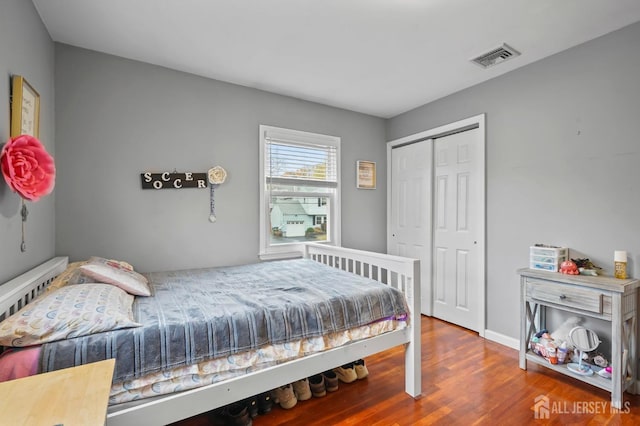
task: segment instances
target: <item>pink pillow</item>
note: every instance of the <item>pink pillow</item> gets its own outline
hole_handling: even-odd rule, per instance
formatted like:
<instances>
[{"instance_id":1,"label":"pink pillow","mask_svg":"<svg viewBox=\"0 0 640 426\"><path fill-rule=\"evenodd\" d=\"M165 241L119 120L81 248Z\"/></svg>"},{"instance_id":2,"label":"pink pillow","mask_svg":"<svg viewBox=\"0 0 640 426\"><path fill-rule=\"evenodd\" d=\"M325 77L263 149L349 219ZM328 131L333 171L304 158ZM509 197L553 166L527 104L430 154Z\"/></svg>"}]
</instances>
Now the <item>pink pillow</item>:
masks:
<instances>
[{"instance_id":1,"label":"pink pillow","mask_svg":"<svg viewBox=\"0 0 640 426\"><path fill-rule=\"evenodd\" d=\"M21 378L37 374L38 372L38 365L40 353L40 346L35 346L30 348L22 349L12 348L0 354L0 382Z\"/></svg>"},{"instance_id":2,"label":"pink pillow","mask_svg":"<svg viewBox=\"0 0 640 426\"><path fill-rule=\"evenodd\" d=\"M130 294L140 296L150 296L151 293L148 285L148 281L145 277L131 269L121 262L106 259L99 257L91 257L88 262L80 267L83 274L98 282L114 285L124 290Z\"/></svg>"}]
</instances>

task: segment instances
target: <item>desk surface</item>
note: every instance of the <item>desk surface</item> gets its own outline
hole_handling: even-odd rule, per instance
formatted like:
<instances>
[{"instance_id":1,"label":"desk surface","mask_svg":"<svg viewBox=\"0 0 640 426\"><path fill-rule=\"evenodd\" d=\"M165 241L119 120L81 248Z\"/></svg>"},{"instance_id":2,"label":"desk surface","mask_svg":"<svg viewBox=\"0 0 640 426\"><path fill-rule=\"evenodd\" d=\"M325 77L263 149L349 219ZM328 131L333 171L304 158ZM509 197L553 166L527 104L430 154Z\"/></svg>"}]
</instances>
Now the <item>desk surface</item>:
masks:
<instances>
[{"instance_id":1,"label":"desk surface","mask_svg":"<svg viewBox=\"0 0 640 426\"><path fill-rule=\"evenodd\" d=\"M104 425L115 363L114 359L103 361L0 383L0 423L11 425L42 425L51 426L55 425L74 426Z\"/></svg>"},{"instance_id":2,"label":"desk surface","mask_svg":"<svg viewBox=\"0 0 640 426\"><path fill-rule=\"evenodd\" d=\"M523 268L516 271L522 276L547 280L569 284L577 285L620 293L624 293L640 286L640 280L632 278L623 279L619 279L609 276L570 275L561 273L527 268Z\"/></svg>"}]
</instances>

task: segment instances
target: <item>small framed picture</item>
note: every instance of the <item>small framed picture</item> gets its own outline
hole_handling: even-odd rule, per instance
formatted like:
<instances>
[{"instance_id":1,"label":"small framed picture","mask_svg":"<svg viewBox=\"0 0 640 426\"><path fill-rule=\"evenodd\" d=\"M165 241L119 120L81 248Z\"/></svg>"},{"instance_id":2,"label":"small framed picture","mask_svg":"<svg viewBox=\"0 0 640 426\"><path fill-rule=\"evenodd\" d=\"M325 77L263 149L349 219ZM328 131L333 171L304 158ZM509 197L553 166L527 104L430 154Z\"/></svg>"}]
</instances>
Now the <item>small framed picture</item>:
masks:
<instances>
[{"instance_id":1,"label":"small framed picture","mask_svg":"<svg viewBox=\"0 0 640 426\"><path fill-rule=\"evenodd\" d=\"M359 160L357 163L357 189L376 189L376 163L371 161L367 161Z\"/></svg>"},{"instance_id":2,"label":"small framed picture","mask_svg":"<svg viewBox=\"0 0 640 426\"><path fill-rule=\"evenodd\" d=\"M39 139L40 97L38 92L21 76L15 74L12 78L11 118L11 137L27 134Z\"/></svg>"}]
</instances>

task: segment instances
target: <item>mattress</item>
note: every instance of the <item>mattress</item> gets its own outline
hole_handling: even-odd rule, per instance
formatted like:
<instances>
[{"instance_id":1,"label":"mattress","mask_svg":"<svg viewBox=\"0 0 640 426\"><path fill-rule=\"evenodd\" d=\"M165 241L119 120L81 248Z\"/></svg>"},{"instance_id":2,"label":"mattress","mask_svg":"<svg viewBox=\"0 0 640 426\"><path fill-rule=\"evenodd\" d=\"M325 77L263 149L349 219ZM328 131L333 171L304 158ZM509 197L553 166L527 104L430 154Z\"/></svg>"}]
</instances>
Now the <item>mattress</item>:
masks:
<instances>
[{"instance_id":1,"label":"mattress","mask_svg":"<svg viewBox=\"0 0 640 426\"><path fill-rule=\"evenodd\" d=\"M385 319L391 319L408 314L404 295L396 289L363 277L333 268L305 259L297 259L231 267L199 269L146 274L153 294L149 297L136 297L133 308L136 321L144 326L101 333L44 344L41 351L39 371L45 372L115 357L114 383L125 383L148 375L197 365L204 362L258 350L269 345L280 345L345 332Z\"/></svg>"},{"instance_id":2,"label":"mattress","mask_svg":"<svg viewBox=\"0 0 640 426\"><path fill-rule=\"evenodd\" d=\"M295 359L345 345L360 340L373 337L391 331L406 328L406 322L402 317L398 319L387 319L346 331L333 333L323 336L304 339L292 342L264 346L258 349L218 358L192 365L177 367L160 372L148 374L139 378L113 383L110 392L109 404L114 406L197 388L254 372ZM40 345L26 348L13 348L0 354L0 382L11 380L37 374L38 362L42 350Z\"/></svg>"},{"instance_id":3,"label":"mattress","mask_svg":"<svg viewBox=\"0 0 640 426\"><path fill-rule=\"evenodd\" d=\"M382 320L375 323L342 332L337 332L324 336L303 339L294 342L270 345L261 348L211 360L188 366L179 367L156 373L149 374L140 378L114 383L111 388L109 404L114 405L180 392L219 382L274 366L288 361L348 344L360 340L376 336L390 331L404 329L407 321L399 320Z\"/></svg>"}]
</instances>

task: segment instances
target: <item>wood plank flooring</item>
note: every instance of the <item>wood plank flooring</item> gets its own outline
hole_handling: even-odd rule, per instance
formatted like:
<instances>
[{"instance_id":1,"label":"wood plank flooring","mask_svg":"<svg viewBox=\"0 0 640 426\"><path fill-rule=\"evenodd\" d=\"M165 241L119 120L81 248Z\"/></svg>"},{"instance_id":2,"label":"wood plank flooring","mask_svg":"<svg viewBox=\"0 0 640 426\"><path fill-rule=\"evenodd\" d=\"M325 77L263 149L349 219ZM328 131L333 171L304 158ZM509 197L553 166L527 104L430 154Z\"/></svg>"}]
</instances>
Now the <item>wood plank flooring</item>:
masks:
<instances>
[{"instance_id":1,"label":"wood plank flooring","mask_svg":"<svg viewBox=\"0 0 640 426\"><path fill-rule=\"evenodd\" d=\"M392 426L419 425L536 425L640 425L640 396L625 394L626 409L618 413L610 406L610 393L530 363L526 372L518 368L518 351L481 338L475 333L433 318L422 317L422 376L423 396L416 401L404 393L404 355L401 348L393 349L365 359L371 377L348 384L340 383L340 390L323 397L300 402L290 411L275 406L271 413L259 416L253 420L253 426L274 425L369 425ZM537 397L544 397L550 412L549 419L534 419L534 405ZM216 425L206 414L175 423L174 426L193 426Z\"/></svg>"}]
</instances>

